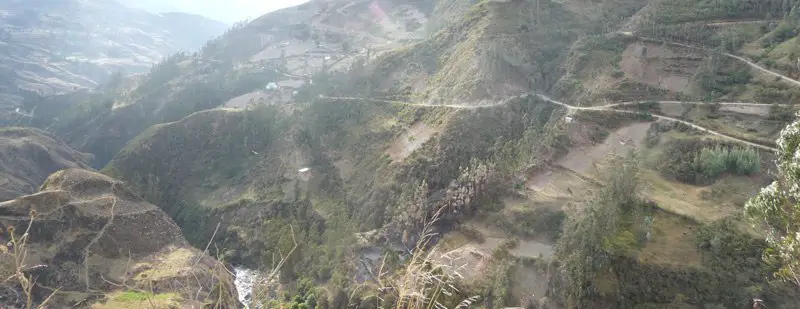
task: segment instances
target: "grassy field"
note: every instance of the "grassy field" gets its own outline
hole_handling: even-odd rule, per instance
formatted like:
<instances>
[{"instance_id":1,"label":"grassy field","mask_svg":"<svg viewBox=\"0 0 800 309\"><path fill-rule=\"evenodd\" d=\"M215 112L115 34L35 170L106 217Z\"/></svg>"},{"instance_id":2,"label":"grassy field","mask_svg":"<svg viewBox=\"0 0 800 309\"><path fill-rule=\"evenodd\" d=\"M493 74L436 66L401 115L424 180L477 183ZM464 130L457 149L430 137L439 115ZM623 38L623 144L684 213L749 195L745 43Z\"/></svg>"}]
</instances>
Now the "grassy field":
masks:
<instances>
[{"instance_id":1,"label":"grassy field","mask_svg":"<svg viewBox=\"0 0 800 309\"><path fill-rule=\"evenodd\" d=\"M672 265L686 267L700 266L702 262L701 256L697 249L695 242L696 237L695 228L699 225L691 219L664 211L656 211L653 216L654 217L650 238L641 249L637 256L640 262L667 265Z\"/></svg>"}]
</instances>

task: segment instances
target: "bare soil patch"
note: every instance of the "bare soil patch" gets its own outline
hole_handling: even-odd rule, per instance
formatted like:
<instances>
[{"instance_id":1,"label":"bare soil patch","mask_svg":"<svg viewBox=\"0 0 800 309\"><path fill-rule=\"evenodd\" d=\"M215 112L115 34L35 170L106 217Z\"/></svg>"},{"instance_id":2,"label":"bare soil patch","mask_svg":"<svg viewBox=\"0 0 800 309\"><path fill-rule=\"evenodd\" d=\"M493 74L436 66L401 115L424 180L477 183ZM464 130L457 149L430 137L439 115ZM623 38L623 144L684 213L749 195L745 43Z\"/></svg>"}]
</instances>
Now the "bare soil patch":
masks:
<instances>
[{"instance_id":1,"label":"bare soil patch","mask_svg":"<svg viewBox=\"0 0 800 309\"><path fill-rule=\"evenodd\" d=\"M401 134L392 144L387 153L393 162L397 162L402 161L419 148L427 141L431 138L436 131L435 129L424 123L417 123Z\"/></svg>"},{"instance_id":2,"label":"bare soil patch","mask_svg":"<svg viewBox=\"0 0 800 309\"><path fill-rule=\"evenodd\" d=\"M695 55L693 51L676 47L659 45L650 43L637 42L629 45L623 53L620 63L620 68L625 74L627 78L652 86L675 92L688 91L690 86L690 81L703 56Z\"/></svg>"},{"instance_id":3,"label":"bare soil patch","mask_svg":"<svg viewBox=\"0 0 800 309\"><path fill-rule=\"evenodd\" d=\"M647 130L652 123L648 122L636 123L621 128L611 133L602 143L590 146L572 149L566 156L557 161L556 165L558 165L582 175L587 175L598 161L604 159L610 154L623 155L629 151L642 147Z\"/></svg>"}]
</instances>

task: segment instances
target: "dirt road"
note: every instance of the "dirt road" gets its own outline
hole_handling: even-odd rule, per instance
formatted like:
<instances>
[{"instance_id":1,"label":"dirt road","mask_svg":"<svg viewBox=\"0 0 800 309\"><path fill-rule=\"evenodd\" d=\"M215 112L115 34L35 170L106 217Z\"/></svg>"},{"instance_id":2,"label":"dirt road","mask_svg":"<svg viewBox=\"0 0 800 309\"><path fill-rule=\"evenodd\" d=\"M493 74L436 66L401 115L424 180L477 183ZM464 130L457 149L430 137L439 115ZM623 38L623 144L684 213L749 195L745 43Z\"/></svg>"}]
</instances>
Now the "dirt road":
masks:
<instances>
[{"instance_id":1,"label":"dirt road","mask_svg":"<svg viewBox=\"0 0 800 309\"><path fill-rule=\"evenodd\" d=\"M553 99L546 95L538 93L529 93L524 95L513 96L506 99L489 104L479 105L467 105L447 104L443 105L435 104L416 103L399 101L364 98L352 97L333 97L320 95L320 98L340 100L349 100L370 101L384 103L407 105L423 107L441 107L459 109L466 109L470 110L496 107L504 105L514 100L531 96L535 96L543 100L572 110L593 111L605 111L630 114L638 114L641 112L615 109L613 108L628 104L633 104L633 102L625 102L612 104L601 106L575 106ZM667 116L652 114L653 118L674 122L681 123L703 132L736 142L757 148L769 151L778 151L774 148L744 140L715 131L695 124L690 122ZM765 105L757 103L746 103L732 102L725 104L732 105ZM676 101L664 101L671 103L679 104L684 102ZM690 104L704 104L701 102L685 102Z\"/></svg>"}]
</instances>

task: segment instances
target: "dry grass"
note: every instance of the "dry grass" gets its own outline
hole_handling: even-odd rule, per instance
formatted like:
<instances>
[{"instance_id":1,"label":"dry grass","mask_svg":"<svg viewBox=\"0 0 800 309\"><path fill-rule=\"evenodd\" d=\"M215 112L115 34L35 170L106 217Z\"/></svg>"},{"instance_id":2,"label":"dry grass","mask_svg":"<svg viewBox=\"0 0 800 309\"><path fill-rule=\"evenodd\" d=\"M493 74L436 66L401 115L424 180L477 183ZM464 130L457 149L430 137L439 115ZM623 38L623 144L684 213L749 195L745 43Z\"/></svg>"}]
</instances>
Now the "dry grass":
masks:
<instances>
[{"instance_id":1,"label":"dry grass","mask_svg":"<svg viewBox=\"0 0 800 309\"><path fill-rule=\"evenodd\" d=\"M134 279L135 280L157 280L165 278L177 277L182 271L191 271L189 263L194 254L193 252L185 248L180 248L170 252L158 260L152 263L141 263L134 265L133 269L148 269L138 273Z\"/></svg>"},{"instance_id":2,"label":"dry grass","mask_svg":"<svg viewBox=\"0 0 800 309\"><path fill-rule=\"evenodd\" d=\"M385 258L377 274L373 287L382 294L375 296L382 304L388 293L395 300L392 306L396 309L417 309L448 308L443 302L443 298L455 296L459 291L456 286L457 280L464 277L460 274L460 269L440 263L438 246L431 246L434 239L437 234L433 232L435 223L446 208L441 208L423 227L420 239L416 244L404 269L401 269L397 275L392 276L385 269ZM462 300L454 309L462 309L467 308L479 299L479 296L472 296Z\"/></svg>"},{"instance_id":3,"label":"dry grass","mask_svg":"<svg viewBox=\"0 0 800 309\"><path fill-rule=\"evenodd\" d=\"M639 262L684 267L689 266L701 266L702 258L695 245L696 241L695 229L698 225L694 222L686 218L676 215L661 211L656 211L653 215L654 219L651 232L651 237L638 254Z\"/></svg>"},{"instance_id":4,"label":"dry grass","mask_svg":"<svg viewBox=\"0 0 800 309\"><path fill-rule=\"evenodd\" d=\"M128 309L151 308L177 308L183 299L180 295L173 293L166 293L153 295L151 294L133 291L121 291L107 295L107 301L104 303L93 304L91 308L94 309Z\"/></svg>"},{"instance_id":5,"label":"dry grass","mask_svg":"<svg viewBox=\"0 0 800 309\"><path fill-rule=\"evenodd\" d=\"M54 291L42 301L38 304L34 304L33 293L33 289L36 284L36 278L28 272L39 268L46 267L45 265L27 265L26 262L28 254L27 248L30 230L36 216L36 211L32 209L29 214L30 219L24 233L20 236L15 235L15 228L12 226L8 228L8 234L11 246L10 250L5 247L0 253L4 260L11 258L13 261L13 265L2 265L5 266L11 266L11 269L0 269L3 272L10 272L12 274L0 282L0 284L12 284L16 283L22 293L19 297L24 305L25 309L39 308L43 309L48 308L48 304L59 290Z\"/></svg>"},{"instance_id":6,"label":"dry grass","mask_svg":"<svg viewBox=\"0 0 800 309\"><path fill-rule=\"evenodd\" d=\"M704 188L667 180L661 177L657 172L650 170L642 170L642 179L647 185L645 192L645 197L657 203L661 209L671 213L691 218L698 221L707 223L733 215L737 214L741 212L741 208L727 203L720 203L708 200L703 198Z\"/></svg>"}]
</instances>

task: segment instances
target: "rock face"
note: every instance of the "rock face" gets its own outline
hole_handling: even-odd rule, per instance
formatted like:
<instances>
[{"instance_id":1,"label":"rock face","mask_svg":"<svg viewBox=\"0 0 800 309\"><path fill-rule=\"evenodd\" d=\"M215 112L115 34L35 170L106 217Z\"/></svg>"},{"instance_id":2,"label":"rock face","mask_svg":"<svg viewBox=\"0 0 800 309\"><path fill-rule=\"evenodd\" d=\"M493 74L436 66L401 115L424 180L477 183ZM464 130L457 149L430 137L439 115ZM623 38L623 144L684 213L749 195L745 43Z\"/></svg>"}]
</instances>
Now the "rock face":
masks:
<instances>
[{"instance_id":1,"label":"rock face","mask_svg":"<svg viewBox=\"0 0 800 309\"><path fill-rule=\"evenodd\" d=\"M79 168L88 168L89 155L75 151L63 142L38 129L28 128L1 128L0 133L0 201L9 200L24 195L36 192L39 185L52 173L62 169L74 167Z\"/></svg>"},{"instance_id":2,"label":"rock face","mask_svg":"<svg viewBox=\"0 0 800 309\"><path fill-rule=\"evenodd\" d=\"M228 26L223 23L190 14L174 13L159 15L127 7L114 1L104 0L81 1L75 0L13 0L0 2L0 80L0 98L18 105L29 94L57 94L84 88L92 88L105 81L111 73L118 71L133 73L146 71L163 57L181 50L197 49L210 38L223 33Z\"/></svg>"},{"instance_id":3,"label":"rock face","mask_svg":"<svg viewBox=\"0 0 800 309\"><path fill-rule=\"evenodd\" d=\"M47 265L34 271L41 285L74 292L101 291L109 293L121 289L150 291L155 294L172 293L177 295L183 305L205 302L215 290L214 302L222 290L224 306L237 304L231 277L220 263L188 245L177 225L159 208L144 201L118 181L95 172L72 168L54 173L45 182L40 192L0 204L0 225L5 229L10 226L17 227L16 236L21 237L22 231L31 221L28 244L24 248L20 246L11 250L27 250L26 265ZM74 300L58 299L59 305L70 306Z\"/></svg>"}]
</instances>

